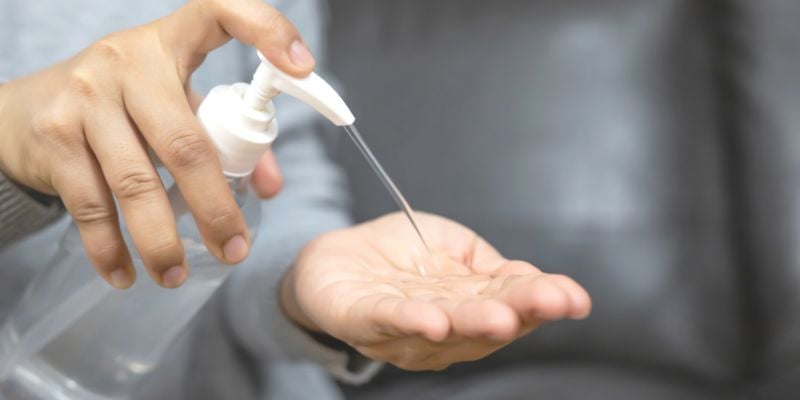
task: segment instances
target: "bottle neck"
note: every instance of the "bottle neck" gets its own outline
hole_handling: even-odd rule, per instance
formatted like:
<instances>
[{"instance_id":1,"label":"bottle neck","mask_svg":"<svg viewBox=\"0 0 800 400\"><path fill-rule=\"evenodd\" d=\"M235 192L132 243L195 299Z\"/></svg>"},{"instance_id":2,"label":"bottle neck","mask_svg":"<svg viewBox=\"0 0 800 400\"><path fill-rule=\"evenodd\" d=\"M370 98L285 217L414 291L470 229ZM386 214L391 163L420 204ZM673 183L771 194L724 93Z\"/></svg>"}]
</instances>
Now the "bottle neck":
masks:
<instances>
[{"instance_id":1,"label":"bottle neck","mask_svg":"<svg viewBox=\"0 0 800 400\"><path fill-rule=\"evenodd\" d=\"M251 174L243 176L226 176L226 180L233 196L237 204L240 208L244 206L248 193L249 185L251 181ZM177 184L173 184L167 191L169 201L176 219L177 219L190 212L189 208L180 192Z\"/></svg>"},{"instance_id":2,"label":"bottle neck","mask_svg":"<svg viewBox=\"0 0 800 400\"><path fill-rule=\"evenodd\" d=\"M226 176L226 179L236 202L239 207L242 208L247 197L249 187L251 180L252 175L250 174L243 176Z\"/></svg>"},{"instance_id":3,"label":"bottle neck","mask_svg":"<svg viewBox=\"0 0 800 400\"><path fill-rule=\"evenodd\" d=\"M243 97L243 104L255 111L263 111L267 110L267 106L271 101L279 92L272 87L272 74L267 64L261 63L254 74L250 84Z\"/></svg>"}]
</instances>

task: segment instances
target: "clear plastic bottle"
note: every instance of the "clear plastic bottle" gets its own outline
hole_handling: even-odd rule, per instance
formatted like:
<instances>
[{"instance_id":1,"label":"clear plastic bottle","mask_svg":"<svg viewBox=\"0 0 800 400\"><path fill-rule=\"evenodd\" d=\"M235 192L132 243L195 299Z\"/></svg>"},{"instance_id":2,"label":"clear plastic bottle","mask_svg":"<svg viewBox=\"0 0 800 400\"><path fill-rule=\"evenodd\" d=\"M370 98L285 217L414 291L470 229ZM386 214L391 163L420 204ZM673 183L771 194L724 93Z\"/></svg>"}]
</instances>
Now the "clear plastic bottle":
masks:
<instances>
[{"instance_id":1,"label":"clear plastic bottle","mask_svg":"<svg viewBox=\"0 0 800 400\"><path fill-rule=\"evenodd\" d=\"M60 248L47 272L36 277L0 333L0 393L11 399L120 399L126 397L138 381L156 365L167 347L215 291L233 268L217 261L206 249L191 215L185 212L176 219L192 273L179 289L163 289L146 276L141 260L133 253L139 279L132 288L123 291L113 289L95 274L83 250L79 233L72 224L63 237ZM244 215L251 237L255 237L260 219L258 200L250 192L249 177L230 178L229 182Z\"/></svg>"},{"instance_id":2,"label":"clear plastic bottle","mask_svg":"<svg viewBox=\"0 0 800 400\"><path fill-rule=\"evenodd\" d=\"M126 399L142 377L156 366L167 348L234 268L221 264L208 252L177 188L173 186L168 192L190 267L189 277L179 289L163 289L148 278L130 240L126 237L139 278L133 287L123 291L116 290L97 277L84 251L77 228L72 224L62 238L59 249L49 268L45 268L33 281L0 330L0 398L33 400L46 399ZM315 73L304 79L297 79L280 72L260 55L262 61L250 85L241 83L213 88L199 108L198 116L217 149L222 167L247 223L251 238L255 237L260 219L259 201L250 193L250 172L278 134L271 98L284 91L310 105L338 126L351 125L355 119L339 95Z\"/></svg>"}]
</instances>

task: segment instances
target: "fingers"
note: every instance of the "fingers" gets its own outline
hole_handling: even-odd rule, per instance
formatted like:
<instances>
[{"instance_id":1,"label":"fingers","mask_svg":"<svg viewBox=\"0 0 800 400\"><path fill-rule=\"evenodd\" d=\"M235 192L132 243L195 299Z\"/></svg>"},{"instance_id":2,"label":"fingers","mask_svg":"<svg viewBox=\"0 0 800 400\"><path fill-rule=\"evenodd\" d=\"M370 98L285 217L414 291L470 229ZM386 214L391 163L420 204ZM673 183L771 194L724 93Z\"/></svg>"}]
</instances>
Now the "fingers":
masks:
<instances>
[{"instance_id":1,"label":"fingers","mask_svg":"<svg viewBox=\"0 0 800 400\"><path fill-rule=\"evenodd\" d=\"M249 249L249 238L243 218L221 169L214 147L202 126L193 113L186 99L182 85L175 77L159 79L153 76L133 76L123 87L123 98L130 115L144 137L173 176L196 222L207 248L221 261L231 264L241 262L247 256Z\"/></svg>"},{"instance_id":2,"label":"fingers","mask_svg":"<svg viewBox=\"0 0 800 400\"><path fill-rule=\"evenodd\" d=\"M275 196L282 189L283 183L283 178L272 150L268 150L260 159L253 173L252 178L253 187L258 195L262 198L270 198Z\"/></svg>"},{"instance_id":3,"label":"fingers","mask_svg":"<svg viewBox=\"0 0 800 400\"><path fill-rule=\"evenodd\" d=\"M217 20L224 30L240 41L254 46L268 59L280 69L291 75L299 77L307 76L315 68L315 61L293 24L274 8L259 0L240 0L236 1L211 1Z\"/></svg>"},{"instance_id":4,"label":"fingers","mask_svg":"<svg viewBox=\"0 0 800 400\"><path fill-rule=\"evenodd\" d=\"M549 320L561 319L567 316L571 307L570 300L566 291L558 285L553 282L548 276L543 275L527 284L510 288L505 295L506 302L523 316L527 318L533 317L538 319Z\"/></svg>"},{"instance_id":5,"label":"fingers","mask_svg":"<svg viewBox=\"0 0 800 400\"><path fill-rule=\"evenodd\" d=\"M191 85L187 83L185 86L184 90L192 112L196 114L200 106L204 99L202 95L191 88Z\"/></svg>"},{"instance_id":6,"label":"fingers","mask_svg":"<svg viewBox=\"0 0 800 400\"><path fill-rule=\"evenodd\" d=\"M481 238L476 236L469 255L469 259L465 260L467 265L469 265L472 271L481 274L490 274L497 275L496 270L502 266L506 265L509 261L504 257L490 244Z\"/></svg>"},{"instance_id":7,"label":"fingers","mask_svg":"<svg viewBox=\"0 0 800 400\"><path fill-rule=\"evenodd\" d=\"M469 338L488 339L501 342L513 340L517 335L520 329L520 319L512 308L500 301L492 299L477 299L464 301L445 300L440 303L447 314L453 326L453 334Z\"/></svg>"},{"instance_id":8,"label":"fingers","mask_svg":"<svg viewBox=\"0 0 800 400\"><path fill-rule=\"evenodd\" d=\"M566 318L581 319L586 318L591 310L591 301L587 291L568 276L543 273L536 267L526 262L512 260L504 263L491 274L496 277L483 292L487 294L494 295L507 302L526 320L535 319L555 319Z\"/></svg>"},{"instance_id":9,"label":"fingers","mask_svg":"<svg viewBox=\"0 0 800 400\"><path fill-rule=\"evenodd\" d=\"M125 111L116 105L109 102L104 104L95 104L95 112L87 115L85 124L86 138L100 164L107 183L113 194L118 200L126 222L128 230L147 270L154 281L167 288L179 287L188 276L183 247L177 232L173 214L160 178L150 161L143 142L133 127Z\"/></svg>"},{"instance_id":10,"label":"fingers","mask_svg":"<svg viewBox=\"0 0 800 400\"><path fill-rule=\"evenodd\" d=\"M386 335L397 337L410 336L420 336L434 342L439 342L445 339L450 331L450 324L447 316L441 308L428 302L404 299L404 298L381 294L376 297L370 297L363 299L354 305L354 312L367 317L355 319L368 321L375 326L370 328Z\"/></svg>"},{"instance_id":11,"label":"fingers","mask_svg":"<svg viewBox=\"0 0 800 400\"><path fill-rule=\"evenodd\" d=\"M584 319L588 317L592 308L592 301L587 291L571 278L564 275L550 275L550 279L557 284L561 286L562 289L566 291L570 299L571 307L569 317L575 319Z\"/></svg>"},{"instance_id":12,"label":"fingers","mask_svg":"<svg viewBox=\"0 0 800 400\"><path fill-rule=\"evenodd\" d=\"M588 294L573 281L565 276L548 274L539 274L534 276L528 275L518 275L507 277L497 296L514 309L525 321L538 320L555 320L565 318L581 319L587 317L591 307Z\"/></svg>"},{"instance_id":13,"label":"fingers","mask_svg":"<svg viewBox=\"0 0 800 400\"><path fill-rule=\"evenodd\" d=\"M390 362L404 369L417 370L441 369L455 362L479 359L508 343L520 334L520 322L516 315L507 305L495 300L456 301L451 299L428 302L385 296L379 301L374 303L375 319L389 336L389 340L375 341L360 348L369 356ZM432 324L439 328L435 335L430 334Z\"/></svg>"},{"instance_id":14,"label":"fingers","mask_svg":"<svg viewBox=\"0 0 800 400\"><path fill-rule=\"evenodd\" d=\"M542 273L539 269L529 263L521 261L512 260L503 263L500 267L493 271L492 270L492 275L503 277L507 276L520 275L525 275L535 273Z\"/></svg>"},{"instance_id":15,"label":"fingers","mask_svg":"<svg viewBox=\"0 0 800 400\"><path fill-rule=\"evenodd\" d=\"M53 185L59 194L66 208L71 215L80 232L87 255L100 276L118 289L128 288L135 281L135 270L121 234L114 202L111 194L107 187L100 169L95 160L85 148L58 160L62 166L54 168Z\"/></svg>"},{"instance_id":16,"label":"fingers","mask_svg":"<svg viewBox=\"0 0 800 400\"><path fill-rule=\"evenodd\" d=\"M255 47L278 68L290 75L297 77L304 77L311 73L315 67L315 61L293 24L276 9L260 0L198 0L191 2L160 22L163 39L170 47L183 54L183 58L200 60L210 51L222 45L233 37L244 43Z\"/></svg>"}]
</instances>

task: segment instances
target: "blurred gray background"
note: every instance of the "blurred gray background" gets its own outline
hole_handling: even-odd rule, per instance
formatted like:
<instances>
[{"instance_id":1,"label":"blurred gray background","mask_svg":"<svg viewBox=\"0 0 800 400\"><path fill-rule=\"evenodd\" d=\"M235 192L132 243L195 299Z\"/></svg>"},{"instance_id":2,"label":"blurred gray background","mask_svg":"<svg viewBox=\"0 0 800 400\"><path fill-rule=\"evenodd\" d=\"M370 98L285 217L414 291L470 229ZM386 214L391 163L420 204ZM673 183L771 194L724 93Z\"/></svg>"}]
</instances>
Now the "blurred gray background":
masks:
<instances>
[{"instance_id":1,"label":"blurred gray background","mask_svg":"<svg viewBox=\"0 0 800 400\"><path fill-rule=\"evenodd\" d=\"M793 398L800 388L800 256L800 190L794 177L800 168L800 32L800 2L788 0L508 0L486 1L448 0L332 0L329 58L363 135L415 208L449 216L477 230L509 257L528 260L546 271L568 274L586 286L594 300L594 313L588 320L550 325L481 362L455 366L443 374L407 373L389 368L366 388L346 388L355 399L576 399ZM362 158L348 142L338 139L333 151L350 176L357 218L366 219L394 210L390 199Z\"/></svg>"}]
</instances>

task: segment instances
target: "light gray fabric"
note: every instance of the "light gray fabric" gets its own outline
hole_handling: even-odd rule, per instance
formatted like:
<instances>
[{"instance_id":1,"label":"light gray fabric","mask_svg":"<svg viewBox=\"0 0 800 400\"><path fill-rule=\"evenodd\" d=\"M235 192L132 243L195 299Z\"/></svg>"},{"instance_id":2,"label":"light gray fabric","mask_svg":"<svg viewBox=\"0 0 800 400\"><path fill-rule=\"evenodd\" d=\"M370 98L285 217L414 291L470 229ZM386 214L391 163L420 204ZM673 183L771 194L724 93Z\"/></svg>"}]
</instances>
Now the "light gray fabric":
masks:
<instances>
[{"instance_id":1,"label":"light gray fabric","mask_svg":"<svg viewBox=\"0 0 800 400\"><path fill-rule=\"evenodd\" d=\"M237 268L222 290L207 304L185 333L170 350L162 365L147 378L136 398L147 399L248 399L252 398L335 399L340 397L324 371L311 361L316 361L347 382L361 382L375 372L376 366L367 364L366 370L353 372L346 369L347 356L319 345L286 318L278 306L277 285L283 273L303 244L322 232L348 225L347 202L342 175L328 159L318 139L314 112L291 99L279 98L276 105L282 130L275 149L286 178L285 190L277 199L263 203L262 231L256 240L249 260ZM63 2L54 0L31 2L20 0L0 0L0 76L20 77L69 57L108 33L137 25L165 15L181 5L179 0L145 0L138 2L86 0ZM47 255L56 245L63 226L59 225L0 251L0 290L0 319L4 318L14 301L13 293L17 295L35 270L47 262ZM233 42L210 55L193 80L194 87L204 92L216 84L248 80L257 63L251 49ZM275 3L298 27L308 44L317 55L322 55L322 25L323 7L317 0L276 1ZM4 181L0 182L0 216L24 209L16 215L32 222L47 221L41 207ZM3 235L19 236L22 232L9 230L1 219Z\"/></svg>"},{"instance_id":2,"label":"light gray fabric","mask_svg":"<svg viewBox=\"0 0 800 400\"><path fill-rule=\"evenodd\" d=\"M399 380L387 381L383 386L367 385L359 396L347 397L354 399L407 400L482 400L491 399L514 400L613 400L624 399L669 400L736 400L751 399L748 392L739 388L712 385L683 377L677 377L636 367L624 367L603 362L569 361L551 361L544 363L531 362L520 364L500 365L477 374L450 375L445 377L440 373L422 373L413 384Z\"/></svg>"}]
</instances>

